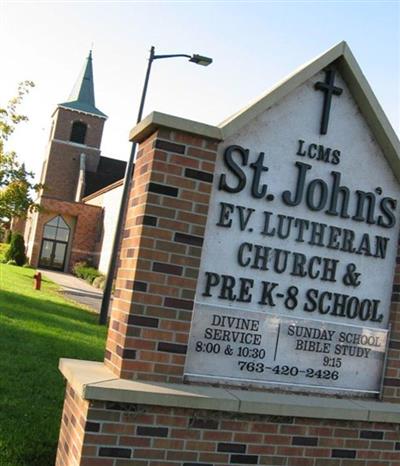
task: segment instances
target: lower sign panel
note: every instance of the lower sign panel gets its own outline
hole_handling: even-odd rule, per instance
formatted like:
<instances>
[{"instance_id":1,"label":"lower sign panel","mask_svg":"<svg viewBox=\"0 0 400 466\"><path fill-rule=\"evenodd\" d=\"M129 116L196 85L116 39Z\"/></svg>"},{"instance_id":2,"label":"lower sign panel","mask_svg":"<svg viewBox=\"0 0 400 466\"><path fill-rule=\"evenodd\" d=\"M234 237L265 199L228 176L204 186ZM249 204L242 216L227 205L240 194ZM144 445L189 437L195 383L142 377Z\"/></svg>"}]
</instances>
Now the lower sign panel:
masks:
<instances>
[{"instance_id":1,"label":"lower sign panel","mask_svg":"<svg viewBox=\"0 0 400 466\"><path fill-rule=\"evenodd\" d=\"M262 313L216 307L196 302L185 369L185 380L227 381L231 384L260 386L258 385L273 384L320 388L326 390L342 390L375 393L379 393L388 331L350 325L345 325L308 319L295 319Z\"/></svg>"}]
</instances>

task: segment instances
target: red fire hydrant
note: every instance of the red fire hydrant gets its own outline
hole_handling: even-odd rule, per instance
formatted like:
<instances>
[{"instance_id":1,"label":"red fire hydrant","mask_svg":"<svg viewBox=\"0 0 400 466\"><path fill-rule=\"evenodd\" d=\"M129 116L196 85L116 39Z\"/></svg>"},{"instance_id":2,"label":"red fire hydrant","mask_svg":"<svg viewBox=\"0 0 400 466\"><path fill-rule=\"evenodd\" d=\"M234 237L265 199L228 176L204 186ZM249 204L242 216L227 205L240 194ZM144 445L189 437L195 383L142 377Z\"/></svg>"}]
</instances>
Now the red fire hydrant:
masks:
<instances>
[{"instance_id":1,"label":"red fire hydrant","mask_svg":"<svg viewBox=\"0 0 400 466\"><path fill-rule=\"evenodd\" d=\"M36 273L33 278L34 278L34 288L35 290L39 290L41 289L41 285L42 277L41 272L36 272Z\"/></svg>"}]
</instances>

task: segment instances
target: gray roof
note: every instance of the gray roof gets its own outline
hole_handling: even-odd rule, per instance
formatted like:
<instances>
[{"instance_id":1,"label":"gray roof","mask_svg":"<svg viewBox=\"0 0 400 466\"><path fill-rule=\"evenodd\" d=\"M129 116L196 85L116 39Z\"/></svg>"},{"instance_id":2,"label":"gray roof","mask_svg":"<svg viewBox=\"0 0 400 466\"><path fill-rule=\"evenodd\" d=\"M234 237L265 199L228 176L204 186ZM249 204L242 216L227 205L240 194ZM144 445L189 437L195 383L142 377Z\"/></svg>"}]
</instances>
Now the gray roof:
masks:
<instances>
[{"instance_id":1,"label":"gray roof","mask_svg":"<svg viewBox=\"0 0 400 466\"><path fill-rule=\"evenodd\" d=\"M83 68L67 101L57 105L58 106L91 114L105 118L108 116L95 107L94 85L92 61L92 52L90 51Z\"/></svg>"}]
</instances>

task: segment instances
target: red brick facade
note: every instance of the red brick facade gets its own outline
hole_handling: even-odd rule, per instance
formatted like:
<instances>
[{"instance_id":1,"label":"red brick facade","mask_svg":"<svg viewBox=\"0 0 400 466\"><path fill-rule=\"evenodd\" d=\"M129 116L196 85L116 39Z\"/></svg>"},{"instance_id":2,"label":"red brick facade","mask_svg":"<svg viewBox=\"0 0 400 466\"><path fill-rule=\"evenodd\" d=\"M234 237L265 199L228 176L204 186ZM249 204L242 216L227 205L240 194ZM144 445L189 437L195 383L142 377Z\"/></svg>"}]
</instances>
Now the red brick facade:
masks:
<instances>
[{"instance_id":1,"label":"red brick facade","mask_svg":"<svg viewBox=\"0 0 400 466\"><path fill-rule=\"evenodd\" d=\"M49 144L47 161L45 161L44 170L41 181L45 186L45 196L66 201L74 201L75 199L79 175L80 161L80 156L83 152L86 157L86 165L88 170L92 171L96 171L100 155L100 146L103 128L105 122L104 118L93 116L62 108L57 108L54 117L54 127ZM70 139L72 124L77 121L84 122L87 126L85 144L79 144L71 142Z\"/></svg>"},{"instance_id":2,"label":"red brick facade","mask_svg":"<svg viewBox=\"0 0 400 466\"><path fill-rule=\"evenodd\" d=\"M34 267L38 266L44 226L47 222L56 216L61 215L70 228L72 241L67 256L67 262L70 270L76 261L86 260L96 265L98 260L97 247L97 243L100 239L102 224L101 220L102 216L102 208L81 203L69 202L47 198L41 198L41 211L38 215L35 230L34 242L30 258L30 262Z\"/></svg>"}]
</instances>

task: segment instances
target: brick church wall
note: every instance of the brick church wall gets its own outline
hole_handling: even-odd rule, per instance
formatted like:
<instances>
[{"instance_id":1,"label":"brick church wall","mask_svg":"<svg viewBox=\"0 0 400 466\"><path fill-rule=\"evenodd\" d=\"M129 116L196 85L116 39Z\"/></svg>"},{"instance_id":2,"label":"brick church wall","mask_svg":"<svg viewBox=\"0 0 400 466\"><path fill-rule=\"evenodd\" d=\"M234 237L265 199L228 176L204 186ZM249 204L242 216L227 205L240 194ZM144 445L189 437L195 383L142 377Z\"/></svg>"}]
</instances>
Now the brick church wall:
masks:
<instances>
[{"instance_id":1,"label":"brick church wall","mask_svg":"<svg viewBox=\"0 0 400 466\"><path fill-rule=\"evenodd\" d=\"M70 227L72 240L71 252L69 260L69 270L71 270L74 263L81 260L90 260L95 265L97 265L98 257L98 253L96 253L96 244L100 234L102 214L102 210L100 207L88 205L81 203L76 203L47 198L42 198L41 203L42 212L39 216L35 232L36 233L30 259L30 263L35 267L38 265L44 225L55 216L61 215Z\"/></svg>"},{"instance_id":2,"label":"brick church wall","mask_svg":"<svg viewBox=\"0 0 400 466\"><path fill-rule=\"evenodd\" d=\"M84 147L79 147L68 145L62 142L53 141L50 148L51 154L51 159L47 163L46 175L44 181L45 188L44 195L55 199L70 201L75 200L80 168L80 155L83 153L87 154L92 152L93 156L97 153L93 150L89 151Z\"/></svg>"},{"instance_id":3,"label":"brick church wall","mask_svg":"<svg viewBox=\"0 0 400 466\"><path fill-rule=\"evenodd\" d=\"M76 110L67 110L69 109L59 107L57 110L57 122L54 128L52 138L64 141L69 141L73 122L78 121L82 121L88 125L88 129L86 135L85 145L94 148L99 148L102 136L105 119L90 115L86 113L80 115Z\"/></svg>"}]
</instances>

